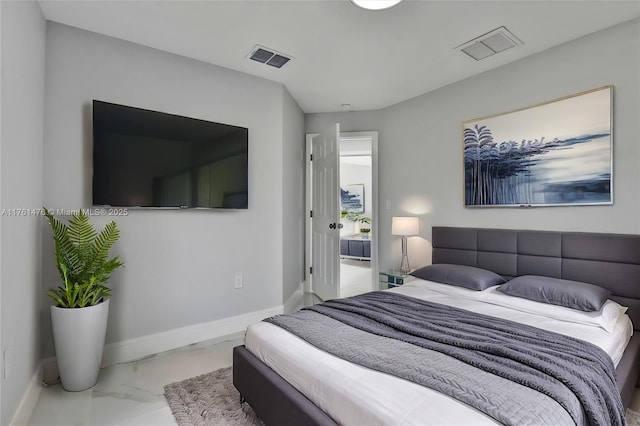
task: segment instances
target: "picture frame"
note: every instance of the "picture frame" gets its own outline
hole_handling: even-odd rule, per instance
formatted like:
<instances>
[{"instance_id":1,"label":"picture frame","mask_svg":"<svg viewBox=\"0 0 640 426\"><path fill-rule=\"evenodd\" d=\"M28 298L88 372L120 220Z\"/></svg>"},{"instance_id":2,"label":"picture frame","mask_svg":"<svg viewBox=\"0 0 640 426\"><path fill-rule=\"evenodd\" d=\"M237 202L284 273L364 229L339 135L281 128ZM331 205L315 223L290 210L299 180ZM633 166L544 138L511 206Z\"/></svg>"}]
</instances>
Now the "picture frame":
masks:
<instances>
[{"instance_id":1,"label":"picture frame","mask_svg":"<svg viewBox=\"0 0 640 426\"><path fill-rule=\"evenodd\" d=\"M517 207L587 205L613 205L613 132L612 125L613 85L608 85L513 111L465 121L462 125L464 157L464 202L466 207Z\"/></svg>"},{"instance_id":2,"label":"picture frame","mask_svg":"<svg viewBox=\"0 0 640 426\"><path fill-rule=\"evenodd\" d=\"M344 212L365 213L365 199L364 184L351 184L349 185L344 185L340 190L341 211Z\"/></svg>"}]
</instances>

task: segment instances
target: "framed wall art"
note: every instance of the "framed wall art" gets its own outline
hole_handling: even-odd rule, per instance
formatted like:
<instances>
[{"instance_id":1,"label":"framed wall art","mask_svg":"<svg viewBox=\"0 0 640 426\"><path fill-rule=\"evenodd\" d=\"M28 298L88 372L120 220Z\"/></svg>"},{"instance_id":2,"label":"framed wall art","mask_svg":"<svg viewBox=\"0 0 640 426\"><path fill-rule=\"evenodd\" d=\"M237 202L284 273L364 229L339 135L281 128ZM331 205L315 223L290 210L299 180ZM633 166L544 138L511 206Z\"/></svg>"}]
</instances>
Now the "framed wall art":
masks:
<instances>
[{"instance_id":1,"label":"framed wall art","mask_svg":"<svg viewBox=\"0 0 640 426\"><path fill-rule=\"evenodd\" d=\"M612 116L613 85L609 85L514 111L463 122L465 206L470 207L514 206L613 205Z\"/></svg>"},{"instance_id":2,"label":"framed wall art","mask_svg":"<svg viewBox=\"0 0 640 426\"><path fill-rule=\"evenodd\" d=\"M364 184L352 184L350 185L345 185L341 190L341 211L360 213L364 213L365 209L364 198Z\"/></svg>"}]
</instances>

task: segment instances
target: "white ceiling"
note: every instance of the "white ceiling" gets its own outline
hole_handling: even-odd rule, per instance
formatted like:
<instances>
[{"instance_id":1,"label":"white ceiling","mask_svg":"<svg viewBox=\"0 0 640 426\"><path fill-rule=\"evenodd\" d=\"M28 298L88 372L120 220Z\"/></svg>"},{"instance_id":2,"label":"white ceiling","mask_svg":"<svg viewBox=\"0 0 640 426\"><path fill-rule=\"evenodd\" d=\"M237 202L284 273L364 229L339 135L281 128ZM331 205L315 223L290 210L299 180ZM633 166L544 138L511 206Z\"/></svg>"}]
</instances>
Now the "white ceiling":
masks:
<instances>
[{"instance_id":1,"label":"white ceiling","mask_svg":"<svg viewBox=\"0 0 640 426\"><path fill-rule=\"evenodd\" d=\"M339 111L344 103L352 104L352 110L379 109L591 33L640 16L640 0L612 1L452 1L406 0L397 6L384 11L366 11L353 6L349 0L230 1L58 1L41 0L40 4L47 19L211 63L282 83L306 113ZM500 26L505 26L525 44L478 62L453 48ZM295 57L279 70L250 60L247 55L256 43Z\"/></svg>"}]
</instances>

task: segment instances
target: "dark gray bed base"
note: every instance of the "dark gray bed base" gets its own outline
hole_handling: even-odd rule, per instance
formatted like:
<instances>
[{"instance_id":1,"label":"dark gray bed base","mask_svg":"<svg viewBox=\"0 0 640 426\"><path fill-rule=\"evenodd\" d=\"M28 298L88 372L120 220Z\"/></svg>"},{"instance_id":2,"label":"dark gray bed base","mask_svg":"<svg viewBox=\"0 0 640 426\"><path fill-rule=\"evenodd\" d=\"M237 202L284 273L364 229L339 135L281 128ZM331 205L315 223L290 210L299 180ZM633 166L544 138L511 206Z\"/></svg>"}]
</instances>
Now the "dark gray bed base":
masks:
<instances>
[{"instance_id":1,"label":"dark gray bed base","mask_svg":"<svg viewBox=\"0 0 640 426\"><path fill-rule=\"evenodd\" d=\"M240 393L241 397L252 407L258 416L266 425L283 426L309 426L313 425L332 426L337 425L330 417L279 375L263 363L243 346L238 346L233 349L233 383Z\"/></svg>"},{"instance_id":2,"label":"dark gray bed base","mask_svg":"<svg viewBox=\"0 0 640 426\"><path fill-rule=\"evenodd\" d=\"M629 307L628 315L632 318L635 330L640 330L640 236L634 235L505 230L470 228L434 227L432 231L433 263L448 263L469 265L491 270L509 278L521 275L542 275L597 284L614 292L611 298ZM233 361L233 383L240 393L267 425L337 425L332 419L281 377L242 346L234 348ZM630 404L640 371L640 333L635 332L616 370L618 385L625 408Z\"/></svg>"}]
</instances>

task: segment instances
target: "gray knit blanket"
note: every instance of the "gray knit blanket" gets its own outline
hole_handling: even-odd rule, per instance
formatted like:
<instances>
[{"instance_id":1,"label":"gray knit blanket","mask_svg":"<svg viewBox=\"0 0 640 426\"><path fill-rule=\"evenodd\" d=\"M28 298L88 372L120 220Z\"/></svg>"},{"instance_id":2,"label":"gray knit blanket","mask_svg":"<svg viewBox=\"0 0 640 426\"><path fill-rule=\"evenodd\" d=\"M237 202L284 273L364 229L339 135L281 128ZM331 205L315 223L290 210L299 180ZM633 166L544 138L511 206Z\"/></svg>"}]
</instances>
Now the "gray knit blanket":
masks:
<instances>
[{"instance_id":1,"label":"gray knit blanket","mask_svg":"<svg viewBox=\"0 0 640 426\"><path fill-rule=\"evenodd\" d=\"M537 424L625 425L624 411L616 384L614 365L605 351L588 342L514 322L389 292L373 292L349 298L333 300L307 308L292 314L275 316L266 320L287 330L322 350L363 366L410 380L460 400L502 423L509 425Z\"/></svg>"}]
</instances>

